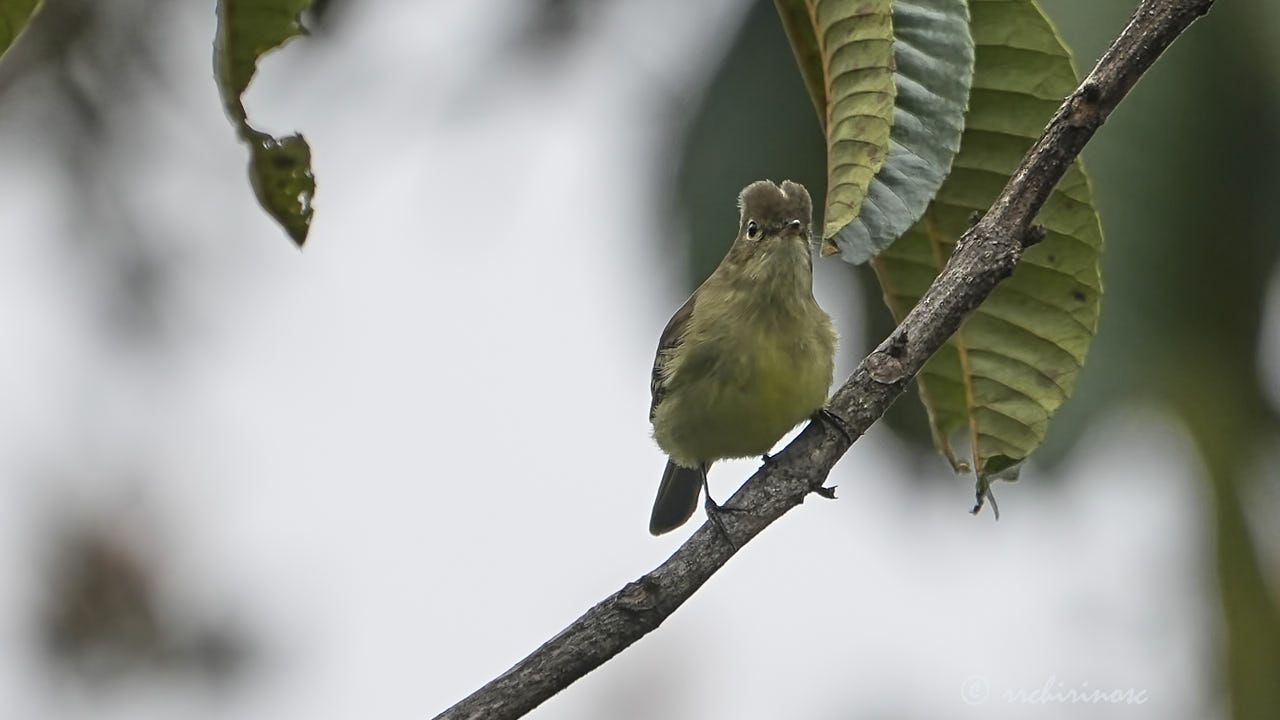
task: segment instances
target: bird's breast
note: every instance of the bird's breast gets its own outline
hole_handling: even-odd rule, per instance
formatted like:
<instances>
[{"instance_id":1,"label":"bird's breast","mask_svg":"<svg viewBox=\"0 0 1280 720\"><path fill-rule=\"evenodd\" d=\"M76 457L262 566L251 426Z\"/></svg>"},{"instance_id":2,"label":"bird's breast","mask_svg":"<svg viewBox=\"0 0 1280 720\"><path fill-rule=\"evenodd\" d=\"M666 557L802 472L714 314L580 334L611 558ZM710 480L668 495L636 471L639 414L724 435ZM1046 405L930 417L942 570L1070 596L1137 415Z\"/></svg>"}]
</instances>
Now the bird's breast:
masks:
<instances>
[{"instance_id":1,"label":"bird's breast","mask_svg":"<svg viewBox=\"0 0 1280 720\"><path fill-rule=\"evenodd\" d=\"M814 304L811 311L784 318L722 318L717 325L691 329L695 336L687 339L683 360L674 370L672 388L654 418L656 440L679 462L689 464L730 457L762 456L786 433L824 404L832 378L835 337L828 317ZM736 320L736 326L723 325Z\"/></svg>"}]
</instances>

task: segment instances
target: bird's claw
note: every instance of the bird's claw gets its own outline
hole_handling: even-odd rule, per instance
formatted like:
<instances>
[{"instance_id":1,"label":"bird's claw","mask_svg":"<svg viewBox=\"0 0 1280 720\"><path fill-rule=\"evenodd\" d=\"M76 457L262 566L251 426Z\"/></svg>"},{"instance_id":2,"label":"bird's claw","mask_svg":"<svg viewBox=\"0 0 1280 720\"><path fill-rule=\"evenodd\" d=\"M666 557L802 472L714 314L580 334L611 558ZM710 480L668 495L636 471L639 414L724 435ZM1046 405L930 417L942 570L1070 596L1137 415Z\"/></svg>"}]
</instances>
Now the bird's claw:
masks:
<instances>
[{"instance_id":1,"label":"bird's claw","mask_svg":"<svg viewBox=\"0 0 1280 720\"><path fill-rule=\"evenodd\" d=\"M705 497L705 502L704 506L708 518L716 527L735 552L740 548L728 532L720 516L727 513L746 512L741 508L736 508L726 507L715 502L708 493Z\"/></svg>"}]
</instances>

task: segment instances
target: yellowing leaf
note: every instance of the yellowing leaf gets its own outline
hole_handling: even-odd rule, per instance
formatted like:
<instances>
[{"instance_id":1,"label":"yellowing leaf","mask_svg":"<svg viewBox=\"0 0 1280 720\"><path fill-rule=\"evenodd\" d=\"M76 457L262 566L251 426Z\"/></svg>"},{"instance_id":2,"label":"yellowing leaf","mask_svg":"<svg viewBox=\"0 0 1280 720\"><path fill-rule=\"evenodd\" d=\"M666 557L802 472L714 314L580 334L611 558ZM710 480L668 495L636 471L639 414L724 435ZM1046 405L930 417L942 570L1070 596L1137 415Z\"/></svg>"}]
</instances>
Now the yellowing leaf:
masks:
<instances>
[{"instance_id":1,"label":"yellowing leaf","mask_svg":"<svg viewBox=\"0 0 1280 720\"><path fill-rule=\"evenodd\" d=\"M870 184L888 156L896 90L893 79L893 33L891 0L774 0L826 132L827 146L828 185L824 216L824 248L834 248L831 239L858 215Z\"/></svg>"}]
</instances>

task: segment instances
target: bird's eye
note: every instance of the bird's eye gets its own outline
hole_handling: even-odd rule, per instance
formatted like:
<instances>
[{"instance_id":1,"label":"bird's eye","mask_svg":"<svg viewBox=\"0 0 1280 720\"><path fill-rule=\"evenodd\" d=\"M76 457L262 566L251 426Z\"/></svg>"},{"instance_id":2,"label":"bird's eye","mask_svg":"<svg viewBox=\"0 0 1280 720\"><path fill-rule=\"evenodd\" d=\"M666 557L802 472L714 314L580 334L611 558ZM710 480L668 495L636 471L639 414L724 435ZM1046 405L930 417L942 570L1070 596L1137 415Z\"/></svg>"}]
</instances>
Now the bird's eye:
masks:
<instances>
[{"instance_id":1,"label":"bird's eye","mask_svg":"<svg viewBox=\"0 0 1280 720\"><path fill-rule=\"evenodd\" d=\"M749 239L754 239L758 235L759 229L757 223L753 220L748 222L747 229L747 235Z\"/></svg>"},{"instance_id":2,"label":"bird's eye","mask_svg":"<svg viewBox=\"0 0 1280 720\"><path fill-rule=\"evenodd\" d=\"M797 219L793 219L793 220L789 222L789 228L794 231L800 231L802 227L801 221Z\"/></svg>"}]
</instances>

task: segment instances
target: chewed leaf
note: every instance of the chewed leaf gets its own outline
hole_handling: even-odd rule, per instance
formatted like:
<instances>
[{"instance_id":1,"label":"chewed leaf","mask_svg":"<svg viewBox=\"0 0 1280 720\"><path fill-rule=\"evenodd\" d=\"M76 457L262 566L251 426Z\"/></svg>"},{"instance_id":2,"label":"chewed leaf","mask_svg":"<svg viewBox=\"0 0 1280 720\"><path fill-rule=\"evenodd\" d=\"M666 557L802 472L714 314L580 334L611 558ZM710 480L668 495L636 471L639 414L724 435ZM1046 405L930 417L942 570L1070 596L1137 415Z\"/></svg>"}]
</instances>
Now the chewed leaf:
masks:
<instances>
[{"instance_id":1,"label":"chewed leaf","mask_svg":"<svg viewBox=\"0 0 1280 720\"><path fill-rule=\"evenodd\" d=\"M305 242L313 213L311 202L315 192L315 182L310 165L310 148L300 134L276 138L249 125L242 97L256 71L258 60L261 55L306 32L300 22L301 15L311 4L313 0L218 0L217 9L218 29L214 53L215 75L226 111L236 126L239 137L251 147L249 168L251 184L260 203L286 230L297 245L302 246Z\"/></svg>"},{"instance_id":2,"label":"chewed leaf","mask_svg":"<svg viewBox=\"0 0 1280 720\"><path fill-rule=\"evenodd\" d=\"M1 0L0 5L0 57L2 57L25 28L39 6L42 0Z\"/></svg>"},{"instance_id":3,"label":"chewed leaf","mask_svg":"<svg viewBox=\"0 0 1280 720\"><path fill-rule=\"evenodd\" d=\"M871 182L859 214L832 238L843 259L856 264L868 261L902 235L922 215L947 176L959 147L973 75L974 49L969 26L969 12L966 0L899 0L894 3L893 18L896 98L888 158Z\"/></svg>"},{"instance_id":4,"label":"chewed leaf","mask_svg":"<svg viewBox=\"0 0 1280 720\"><path fill-rule=\"evenodd\" d=\"M241 98L257 70L257 61L261 56L291 39L306 34L300 20L302 13L311 5L313 0L218 0L217 9L218 26L214 49L215 75L227 111L238 124L244 121L245 113Z\"/></svg>"},{"instance_id":5,"label":"chewed leaf","mask_svg":"<svg viewBox=\"0 0 1280 720\"><path fill-rule=\"evenodd\" d=\"M890 133L894 117L892 0L774 0L826 133L828 185L824 217L823 237L829 239L857 217L872 180L889 154Z\"/></svg>"},{"instance_id":6,"label":"chewed leaf","mask_svg":"<svg viewBox=\"0 0 1280 720\"><path fill-rule=\"evenodd\" d=\"M264 134L251 143L250 177L252 186L265 209L284 227L296 244L303 245L313 213L311 201L315 191L315 182L310 165L310 148L300 134L278 139Z\"/></svg>"},{"instance_id":7,"label":"chewed leaf","mask_svg":"<svg viewBox=\"0 0 1280 720\"><path fill-rule=\"evenodd\" d=\"M966 438L979 478L1008 478L1043 441L1051 416L1070 396L1097 328L1102 288L1099 263L1103 239L1089 184L1078 159L1048 199L1037 220L1047 232L1043 241L1027 250L1012 276L1003 281L916 378L936 444L958 469L965 464L951 446L957 435ZM921 220L873 261L887 304L899 321L921 297L945 263L974 214L986 211L1065 96L1074 90L1078 77L1065 47L1033 0L970 0L976 56L973 90L960 149L950 174Z\"/></svg>"}]
</instances>

